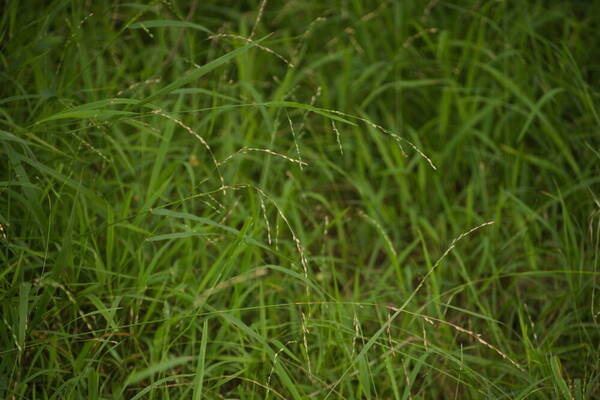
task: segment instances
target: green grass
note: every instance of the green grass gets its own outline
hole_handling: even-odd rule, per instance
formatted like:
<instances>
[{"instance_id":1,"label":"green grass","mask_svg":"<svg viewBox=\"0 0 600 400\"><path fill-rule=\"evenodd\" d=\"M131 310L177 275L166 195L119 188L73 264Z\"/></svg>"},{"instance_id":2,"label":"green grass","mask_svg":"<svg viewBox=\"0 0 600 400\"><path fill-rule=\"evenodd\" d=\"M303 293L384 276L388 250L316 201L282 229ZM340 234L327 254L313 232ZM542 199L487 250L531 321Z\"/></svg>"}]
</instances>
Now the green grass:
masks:
<instances>
[{"instance_id":1,"label":"green grass","mask_svg":"<svg viewBox=\"0 0 600 400\"><path fill-rule=\"evenodd\" d=\"M403 1L348 0L316 1L28 1L8 0L0 7L0 73L0 398L13 399L190 399L466 399L594 399L600 394L600 79L600 2L463 0Z\"/></svg>"}]
</instances>

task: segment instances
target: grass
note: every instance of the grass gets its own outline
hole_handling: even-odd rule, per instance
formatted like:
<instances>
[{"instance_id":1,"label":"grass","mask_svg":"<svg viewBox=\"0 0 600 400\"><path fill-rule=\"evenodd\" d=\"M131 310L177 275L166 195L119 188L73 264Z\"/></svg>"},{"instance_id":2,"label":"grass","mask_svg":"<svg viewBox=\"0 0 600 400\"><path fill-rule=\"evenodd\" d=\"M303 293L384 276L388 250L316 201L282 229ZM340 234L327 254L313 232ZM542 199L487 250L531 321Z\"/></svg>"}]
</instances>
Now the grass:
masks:
<instances>
[{"instance_id":1,"label":"grass","mask_svg":"<svg viewBox=\"0 0 600 400\"><path fill-rule=\"evenodd\" d=\"M484 398L525 399L594 399L600 392L599 274L600 228L599 3L591 2L437 0L429 1L196 1L102 2L64 0L43 2L9 0L1 5L0 172L0 397L10 399L208 398L273 399L441 399Z\"/></svg>"}]
</instances>

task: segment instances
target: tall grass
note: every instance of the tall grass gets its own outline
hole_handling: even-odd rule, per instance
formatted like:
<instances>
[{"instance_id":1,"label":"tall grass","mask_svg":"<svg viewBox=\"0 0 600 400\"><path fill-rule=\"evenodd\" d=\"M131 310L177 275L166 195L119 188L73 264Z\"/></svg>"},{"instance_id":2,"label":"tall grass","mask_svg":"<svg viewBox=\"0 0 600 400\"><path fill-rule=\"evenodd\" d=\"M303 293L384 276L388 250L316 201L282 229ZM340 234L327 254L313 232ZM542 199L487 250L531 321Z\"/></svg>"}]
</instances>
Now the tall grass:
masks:
<instances>
[{"instance_id":1,"label":"tall grass","mask_svg":"<svg viewBox=\"0 0 600 400\"><path fill-rule=\"evenodd\" d=\"M593 399L600 393L599 281L600 227L600 128L598 78L600 5L594 2L424 1L187 1L115 2L61 0L45 2L4 1L1 14L0 183L0 397L9 399L208 398L428 399L432 398Z\"/></svg>"}]
</instances>

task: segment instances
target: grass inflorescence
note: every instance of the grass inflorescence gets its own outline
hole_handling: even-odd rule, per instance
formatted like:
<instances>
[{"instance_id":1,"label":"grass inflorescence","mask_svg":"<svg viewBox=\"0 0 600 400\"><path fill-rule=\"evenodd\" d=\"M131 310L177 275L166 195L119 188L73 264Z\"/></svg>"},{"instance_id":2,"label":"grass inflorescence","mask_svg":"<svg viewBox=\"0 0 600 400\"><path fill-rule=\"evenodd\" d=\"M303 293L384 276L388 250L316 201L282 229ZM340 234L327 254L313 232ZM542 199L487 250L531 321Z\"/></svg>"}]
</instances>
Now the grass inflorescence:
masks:
<instances>
[{"instance_id":1,"label":"grass inflorescence","mask_svg":"<svg viewBox=\"0 0 600 400\"><path fill-rule=\"evenodd\" d=\"M0 5L0 161L0 399L208 398L275 399L453 399L476 398L533 399L593 399L600 393L600 228L599 3L592 2L436 0L236 1L8 1Z\"/></svg>"}]
</instances>

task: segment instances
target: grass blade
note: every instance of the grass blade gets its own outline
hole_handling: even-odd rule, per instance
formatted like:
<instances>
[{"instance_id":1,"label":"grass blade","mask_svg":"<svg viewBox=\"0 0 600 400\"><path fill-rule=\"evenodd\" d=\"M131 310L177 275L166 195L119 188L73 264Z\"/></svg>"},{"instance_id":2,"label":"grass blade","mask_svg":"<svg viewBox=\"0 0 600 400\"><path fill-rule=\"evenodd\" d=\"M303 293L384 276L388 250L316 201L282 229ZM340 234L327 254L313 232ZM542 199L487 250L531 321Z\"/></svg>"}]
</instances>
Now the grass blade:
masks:
<instances>
[{"instance_id":1,"label":"grass blade","mask_svg":"<svg viewBox=\"0 0 600 400\"><path fill-rule=\"evenodd\" d=\"M140 21L132 24L127 28L131 29L162 28L189 28L199 30L207 33L212 34L213 32L207 28L199 24L186 21L174 20L148 20L146 21Z\"/></svg>"},{"instance_id":2,"label":"grass blade","mask_svg":"<svg viewBox=\"0 0 600 400\"><path fill-rule=\"evenodd\" d=\"M19 306L18 310L19 314L18 336L18 345L21 352L25 347L25 342L26 334L28 327L29 301L29 293L31 288L31 284L27 282L21 284L20 288L19 297Z\"/></svg>"},{"instance_id":3,"label":"grass blade","mask_svg":"<svg viewBox=\"0 0 600 400\"><path fill-rule=\"evenodd\" d=\"M202 397L203 385L204 381L206 353L207 343L209 339L208 336L208 320L205 320L203 326L202 335L200 345L200 352L197 363L196 370L196 374L194 379L193 388L193 400L200 400Z\"/></svg>"},{"instance_id":4,"label":"grass blade","mask_svg":"<svg viewBox=\"0 0 600 400\"><path fill-rule=\"evenodd\" d=\"M185 73L184 76L172 82L172 83L157 91L151 95L139 101L137 105L140 106L146 104L159 97L169 93L179 88L196 80L215 69L221 66L237 56L243 54L266 38L263 38L259 40L249 43L226 54L198 68L194 68Z\"/></svg>"},{"instance_id":5,"label":"grass blade","mask_svg":"<svg viewBox=\"0 0 600 400\"><path fill-rule=\"evenodd\" d=\"M187 363L194 358L189 356L184 356L163 361L149 367L140 371L136 371L132 372L125 382L122 388L123 393L127 387L149 378L158 373L166 371Z\"/></svg>"}]
</instances>

